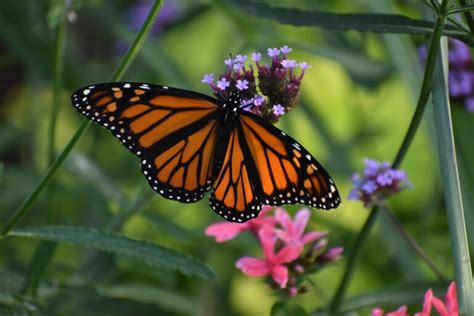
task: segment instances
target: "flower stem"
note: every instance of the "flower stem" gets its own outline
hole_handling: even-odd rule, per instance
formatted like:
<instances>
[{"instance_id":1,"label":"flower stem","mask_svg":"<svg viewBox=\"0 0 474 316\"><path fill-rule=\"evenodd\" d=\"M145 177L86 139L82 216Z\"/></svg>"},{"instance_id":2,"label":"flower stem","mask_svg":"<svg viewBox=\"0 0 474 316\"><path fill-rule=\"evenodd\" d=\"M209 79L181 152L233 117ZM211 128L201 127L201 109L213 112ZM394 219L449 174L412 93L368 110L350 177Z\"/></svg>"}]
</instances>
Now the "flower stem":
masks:
<instances>
[{"instance_id":1,"label":"flower stem","mask_svg":"<svg viewBox=\"0 0 474 316\"><path fill-rule=\"evenodd\" d=\"M78 129L66 146L50 167L33 191L23 202L15 212L14 212L3 226L1 231L1 235L5 235L19 223L45 188L58 169L63 163L82 135L89 126L91 121L84 117ZM163 1L164 0L155 0L155 1L145 21L125 55L111 77L110 81L118 81L124 74L138 53L153 25Z\"/></svg>"},{"instance_id":2,"label":"flower stem","mask_svg":"<svg viewBox=\"0 0 474 316\"><path fill-rule=\"evenodd\" d=\"M390 211L387 206L382 206L381 208L394 227L396 228L399 233L405 240L408 244L420 258L432 271L436 275L440 282L448 284L447 278L443 274L436 266L432 260L406 230L402 224L398 219L395 214Z\"/></svg>"},{"instance_id":3,"label":"flower stem","mask_svg":"<svg viewBox=\"0 0 474 316\"><path fill-rule=\"evenodd\" d=\"M392 168L398 168L405 157L408 150L412 142L420 124L428 100L430 95L433 78L434 68L439 48L439 44L445 23L445 16L439 15L436 20L434 31L432 34L429 47L427 61L423 79L421 91L418 99L417 106L403 141L392 164ZM328 309L331 314L337 314L344 299L349 282L355 268L357 259L364 243L368 236L376 221L377 215L379 211L378 207L373 207L364 225L357 238L353 247L348 256L346 267L341 281L332 300L329 305ZM443 0L442 9L446 4L446 0Z\"/></svg>"},{"instance_id":4,"label":"flower stem","mask_svg":"<svg viewBox=\"0 0 474 316\"><path fill-rule=\"evenodd\" d=\"M449 92L447 86L447 64L445 67L445 61L447 61L447 41L441 44L442 49L437 61L435 70L436 74L433 84L433 92L434 114L438 147L438 152L446 206L450 236L451 236L452 250L454 256L455 272L457 283L460 315L474 315L474 290L472 281L472 273L464 212L455 147L451 117L449 98Z\"/></svg>"}]
</instances>

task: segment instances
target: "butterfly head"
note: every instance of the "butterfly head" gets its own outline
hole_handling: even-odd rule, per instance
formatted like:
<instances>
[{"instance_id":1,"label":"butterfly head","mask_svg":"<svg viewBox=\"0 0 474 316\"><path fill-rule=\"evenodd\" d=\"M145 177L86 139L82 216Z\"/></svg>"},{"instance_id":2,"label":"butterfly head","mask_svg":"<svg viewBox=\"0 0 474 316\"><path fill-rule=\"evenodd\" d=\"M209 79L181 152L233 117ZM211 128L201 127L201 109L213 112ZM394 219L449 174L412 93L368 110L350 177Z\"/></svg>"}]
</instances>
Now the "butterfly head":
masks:
<instances>
[{"instance_id":1,"label":"butterfly head","mask_svg":"<svg viewBox=\"0 0 474 316\"><path fill-rule=\"evenodd\" d=\"M228 111L237 112L240 107L242 103L242 95L241 91L240 91L236 89L236 90L231 91L228 98L224 100L223 105L224 108L227 108Z\"/></svg>"}]
</instances>

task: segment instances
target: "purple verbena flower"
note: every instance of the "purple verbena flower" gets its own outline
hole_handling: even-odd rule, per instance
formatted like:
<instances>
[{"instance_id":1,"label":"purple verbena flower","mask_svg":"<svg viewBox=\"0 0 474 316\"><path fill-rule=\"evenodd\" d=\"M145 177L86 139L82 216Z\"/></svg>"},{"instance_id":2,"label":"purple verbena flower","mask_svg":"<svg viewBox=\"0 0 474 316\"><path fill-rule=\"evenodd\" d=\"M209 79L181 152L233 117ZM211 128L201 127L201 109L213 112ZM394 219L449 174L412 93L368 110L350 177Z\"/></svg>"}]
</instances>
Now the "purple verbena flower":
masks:
<instances>
[{"instance_id":1,"label":"purple verbena flower","mask_svg":"<svg viewBox=\"0 0 474 316\"><path fill-rule=\"evenodd\" d=\"M312 66L311 66L306 62L301 62L300 64L299 62L299 67L304 70L307 69L312 68Z\"/></svg>"},{"instance_id":2,"label":"purple verbena flower","mask_svg":"<svg viewBox=\"0 0 474 316\"><path fill-rule=\"evenodd\" d=\"M282 115L292 110L298 103L299 92L305 69L310 68L306 62L300 63L292 59L287 59L287 54L291 52L291 48L286 45L280 48L273 47L267 49L268 55L271 59L269 63L264 63L261 52L255 52L251 53L251 60L249 63L249 56L242 54L237 54L234 58L230 58L224 61L228 68L223 73L218 76L219 80L214 82L214 77L204 76L203 83L209 84L215 95L226 99L232 91L237 90L241 91L244 107L255 114L273 123L277 121ZM295 76L295 67L301 67L301 74Z\"/></svg>"},{"instance_id":3,"label":"purple verbena flower","mask_svg":"<svg viewBox=\"0 0 474 316\"><path fill-rule=\"evenodd\" d=\"M250 83L246 80L245 79L243 80L238 79L236 85L237 89L242 91L243 90L249 89L248 88L248 84Z\"/></svg>"},{"instance_id":4,"label":"purple verbena flower","mask_svg":"<svg viewBox=\"0 0 474 316\"><path fill-rule=\"evenodd\" d=\"M256 62L257 62L261 61L262 55L261 53L257 52L253 52L251 55L251 59Z\"/></svg>"},{"instance_id":5,"label":"purple verbena flower","mask_svg":"<svg viewBox=\"0 0 474 316\"><path fill-rule=\"evenodd\" d=\"M281 61L281 65L285 68L293 68L297 66L297 64L295 60L286 59Z\"/></svg>"},{"instance_id":6,"label":"purple verbena flower","mask_svg":"<svg viewBox=\"0 0 474 316\"><path fill-rule=\"evenodd\" d=\"M214 79L214 75L211 73L209 74L205 74L202 80L202 82L206 84L210 84L213 83Z\"/></svg>"},{"instance_id":7,"label":"purple verbena flower","mask_svg":"<svg viewBox=\"0 0 474 316\"><path fill-rule=\"evenodd\" d=\"M241 69L245 66L241 63L236 62L233 66L233 69L237 71L241 70Z\"/></svg>"},{"instance_id":8,"label":"purple verbena flower","mask_svg":"<svg viewBox=\"0 0 474 316\"><path fill-rule=\"evenodd\" d=\"M469 96L471 97L466 98L465 104L466 108L469 112L474 112L474 96Z\"/></svg>"},{"instance_id":9,"label":"purple verbena flower","mask_svg":"<svg viewBox=\"0 0 474 316\"><path fill-rule=\"evenodd\" d=\"M221 79L217 81L217 87L221 90L226 90L226 88L230 86L230 81L229 81L224 77L222 78Z\"/></svg>"},{"instance_id":10,"label":"purple verbena flower","mask_svg":"<svg viewBox=\"0 0 474 316\"><path fill-rule=\"evenodd\" d=\"M291 48L286 45L284 45L284 46L280 48L280 51L285 55L289 54L292 50Z\"/></svg>"},{"instance_id":11,"label":"purple verbena flower","mask_svg":"<svg viewBox=\"0 0 474 316\"><path fill-rule=\"evenodd\" d=\"M268 56L274 58L272 57L276 57L280 54L280 50L277 48L268 48L267 52Z\"/></svg>"},{"instance_id":12,"label":"purple verbena flower","mask_svg":"<svg viewBox=\"0 0 474 316\"><path fill-rule=\"evenodd\" d=\"M255 97L254 100L254 104L257 106L259 106L263 104L265 100L265 98L263 96L259 95Z\"/></svg>"},{"instance_id":13,"label":"purple verbena flower","mask_svg":"<svg viewBox=\"0 0 474 316\"><path fill-rule=\"evenodd\" d=\"M367 208L375 205L383 205L388 197L408 187L409 183L405 172L397 169L392 169L389 163L385 162L380 162L370 159L365 159L364 162L365 168L362 176L356 174L352 176L353 188L347 197L351 200L361 200Z\"/></svg>"},{"instance_id":14,"label":"purple verbena flower","mask_svg":"<svg viewBox=\"0 0 474 316\"><path fill-rule=\"evenodd\" d=\"M230 57L228 60L227 58L224 62L227 66L232 67L233 63L234 63L232 59Z\"/></svg>"},{"instance_id":15,"label":"purple verbena flower","mask_svg":"<svg viewBox=\"0 0 474 316\"><path fill-rule=\"evenodd\" d=\"M273 106L273 111L274 115L278 116L282 116L285 112L285 111L284 107L280 104L277 104Z\"/></svg>"},{"instance_id":16,"label":"purple verbena flower","mask_svg":"<svg viewBox=\"0 0 474 316\"><path fill-rule=\"evenodd\" d=\"M236 62L244 64L248 57L246 56L248 55L243 55L239 54L235 56L235 58Z\"/></svg>"}]
</instances>

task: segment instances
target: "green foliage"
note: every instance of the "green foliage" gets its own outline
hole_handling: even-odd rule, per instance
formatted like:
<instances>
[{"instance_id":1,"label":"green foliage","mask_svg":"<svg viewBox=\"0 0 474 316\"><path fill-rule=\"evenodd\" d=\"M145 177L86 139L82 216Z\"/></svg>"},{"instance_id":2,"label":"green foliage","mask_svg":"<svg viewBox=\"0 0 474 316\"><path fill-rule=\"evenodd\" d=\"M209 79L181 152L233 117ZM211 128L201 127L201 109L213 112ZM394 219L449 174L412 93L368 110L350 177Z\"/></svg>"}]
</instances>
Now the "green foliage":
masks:
<instances>
[{"instance_id":1,"label":"green foliage","mask_svg":"<svg viewBox=\"0 0 474 316\"><path fill-rule=\"evenodd\" d=\"M61 226L45 226L43 227L37 227L18 229L10 232L7 236L22 237L58 242L69 243L86 247L93 248L143 261L154 267L175 270L188 275L195 275L205 278L216 279L215 273L205 264L187 256L181 254L177 252L149 242L134 240L121 235L101 232L96 230L77 227Z\"/></svg>"},{"instance_id":2,"label":"green foliage","mask_svg":"<svg viewBox=\"0 0 474 316\"><path fill-rule=\"evenodd\" d=\"M324 316L346 272L353 275L342 284L348 295L341 297L339 311L362 316L378 305L388 310L408 303L410 313L418 311L423 293L431 286L440 296L447 289L405 243L392 226L373 215L368 218L374 230L362 229L369 213L356 202L347 202L351 172L360 171L362 157L391 160L396 154L411 122L422 82L422 68L415 54L418 45L434 32L433 11L419 1L325 1L297 0L290 4L284 1L179 1L183 15L147 37L163 1L154 2L153 12L140 30L130 28L132 2L91 0L69 1L0 1L0 62L2 101L0 108L0 223L6 236L0 240L0 314L79 315L230 315L237 314L306 315L310 311ZM313 212L312 228L329 231L333 244L345 246L344 262L306 276L314 286L292 299L272 297L272 290L258 280L243 275L233 266L239 257L258 253L251 239L244 235L226 244L216 244L202 233L205 226L218 219L204 200L194 204L182 204L161 198L148 188L139 170L139 164L108 133L79 118L70 105L69 96L76 88L96 81L125 80L158 83L210 93L200 81L204 73L222 71L227 56L286 45L293 47L296 60L306 60L314 67L308 70L303 81L299 107L281 120L280 127L300 141L330 171L342 192L343 204L336 212ZM445 208L449 209L451 220L463 201L467 227L474 225L472 188L474 184L473 116L457 104L450 104L461 186L456 183L453 134L449 125L443 73L434 71L435 84L436 122L430 121L432 110L428 102L428 128L415 126L406 144L402 168L406 170L414 188L402 193L387 205L448 279L463 273L468 280L467 262L451 261L451 251L457 259L469 257L461 224L447 225ZM472 14L465 12L465 21L450 19L441 33L472 44ZM439 172L434 146L438 143L443 173ZM429 98L431 83L426 81L422 101ZM72 12L78 16L74 24L64 18ZM474 242L474 229L466 230L470 243ZM473 1L453 1L449 4L471 5ZM362 239L358 248L353 242Z\"/></svg>"}]
</instances>

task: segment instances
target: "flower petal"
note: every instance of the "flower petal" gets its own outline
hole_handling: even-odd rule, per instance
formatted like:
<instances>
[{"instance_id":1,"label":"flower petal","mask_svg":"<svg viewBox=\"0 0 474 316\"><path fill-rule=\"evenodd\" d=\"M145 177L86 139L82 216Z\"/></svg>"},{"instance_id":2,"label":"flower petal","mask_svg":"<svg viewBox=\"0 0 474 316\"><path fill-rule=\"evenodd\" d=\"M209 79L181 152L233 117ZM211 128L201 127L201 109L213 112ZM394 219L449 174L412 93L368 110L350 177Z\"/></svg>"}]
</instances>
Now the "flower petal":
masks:
<instances>
[{"instance_id":1,"label":"flower petal","mask_svg":"<svg viewBox=\"0 0 474 316\"><path fill-rule=\"evenodd\" d=\"M299 211L296 214L294 222L295 233L300 239L303 234L311 214L308 208L304 208Z\"/></svg>"},{"instance_id":2,"label":"flower petal","mask_svg":"<svg viewBox=\"0 0 474 316\"><path fill-rule=\"evenodd\" d=\"M288 245L284 247L277 253L272 261L272 263L277 264L287 263L292 261L299 257L303 250L303 245L301 244L297 244L295 245Z\"/></svg>"},{"instance_id":3,"label":"flower petal","mask_svg":"<svg viewBox=\"0 0 474 316\"><path fill-rule=\"evenodd\" d=\"M272 226L266 225L259 230L258 234L260 243L262 247L262 249L266 259L270 261L273 261L275 256L274 253L274 246L276 239L276 235Z\"/></svg>"},{"instance_id":4,"label":"flower petal","mask_svg":"<svg viewBox=\"0 0 474 316\"><path fill-rule=\"evenodd\" d=\"M262 260L256 258L250 257L241 257L235 264L235 266L247 275L256 277L265 276L270 274L270 270L266 262Z\"/></svg>"},{"instance_id":5,"label":"flower petal","mask_svg":"<svg viewBox=\"0 0 474 316\"><path fill-rule=\"evenodd\" d=\"M454 314L448 312L448 311L443 301L440 299L436 297L433 297L432 300L432 304L433 306L439 314L441 316L453 316Z\"/></svg>"},{"instance_id":6,"label":"flower petal","mask_svg":"<svg viewBox=\"0 0 474 316\"><path fill-rule=\"evenodd\" d=\"M445 296L445 300L446 306L448 311L454 315L458 315L459 313L459 309L457 297L456 281L455 283L454 281L450 283L448 290Z\"/></svg>"},{"instance_id":7,"label":"flower petal","mask_svg":"<svg viewBox=\"0 0 474 316\"><path fill-rule=\"evenodd\" d=\"M275 218L278 223L283 227L283 229L287 231L290 236L294 236L294 233L293 222L291 218L287 212L282 208L277 208L275 211Z\"/></svg>"},{"instance_id":8,"label":"flower petal","mask_svg":"<svg viewBox=\"0 0 474 316\"><path fill-rule=\"evenodd\" d=\"M273 267L271 272L273 280L278 284L279 284L280 288L285 288L288 281L288 268L282 265L278 265Z\"/></svg>"},{"instance_id":9,"label":"flower petal","mask_svg":"<svg viewBox=\"0 0 474 316\"><path fill-rule=\"evenodd\" d=\"M249 225L245 224L225 222L219 222L209 225L205 230L205 234L208 236L215 237L216 242L221 243L232 239L236 236L242 231L247 229Z\"/></svg>"},{"instance_id":10,"label":"flower petal","mask_svg":"<svg viewBox=\"0 0 474 316\"><path fill-rule=\"evenodd\" d=\"M397 310L386 314L386 316L408 316L407 309L407 307L406 306L402 306L397 309Z\"/></svg>"},{"instance_id":11,"label":"flower petal","mask_svg":"<svg viewBox=\"0 0 474 316\"><path fill-rule=\"evenodd\" d=\"M302 239L301 240L303 244L306 244L320 239L324 237L328 234L327 232L313 231L304 235Z\"/></svg>"}]
</instances>

